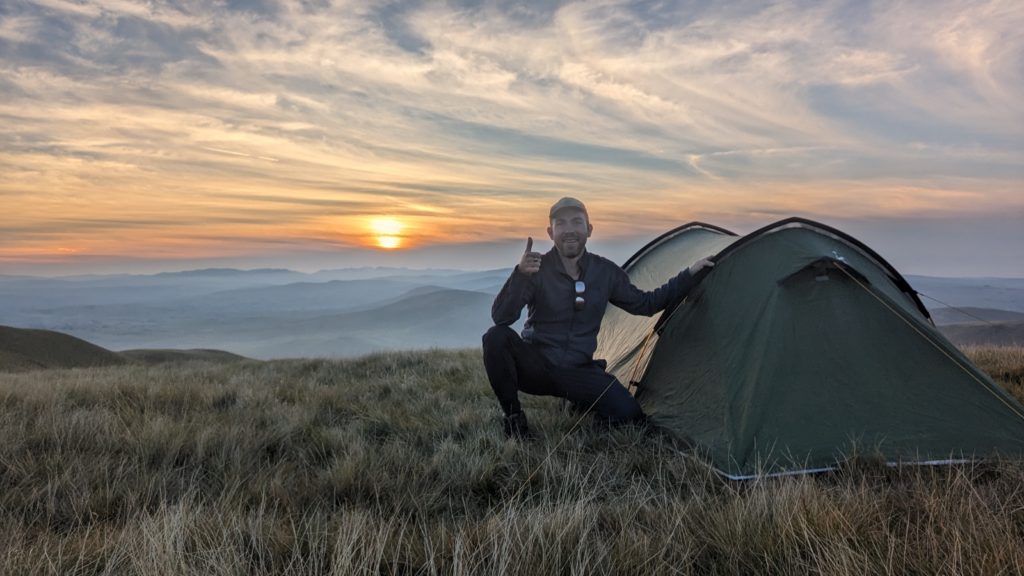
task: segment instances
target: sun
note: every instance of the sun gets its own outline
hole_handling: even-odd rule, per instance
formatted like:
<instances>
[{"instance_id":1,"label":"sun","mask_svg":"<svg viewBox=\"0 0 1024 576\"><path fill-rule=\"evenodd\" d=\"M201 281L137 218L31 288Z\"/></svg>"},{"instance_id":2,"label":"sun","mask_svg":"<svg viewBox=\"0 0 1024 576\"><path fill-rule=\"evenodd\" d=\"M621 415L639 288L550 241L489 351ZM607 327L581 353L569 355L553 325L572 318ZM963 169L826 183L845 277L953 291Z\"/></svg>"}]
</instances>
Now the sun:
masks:
<instances>
[{"instance_id":1,"label":"sun","mask_svg":"<svg viewBox=\"0 0 1024 576\"><path fill-rule=\"evenodd\" d=\"M402 238L401 233L404 227L400 221L394 218L387 217L373 218L368 225L375 238L376 245L381 248L386 249L396 249L401 247L402 243Z\"/></svg>"},{"instance_id":2,"label":"sun","mask_svg":"<svg viewBox=\"0 0 1024 576\"><path fill-rule=\"evenodd\" d=\"M377 246L381 248L388 249L395 249L401 247L401 238L396 236L378 236L376 238Z\"/></svg>"}]
</instances>

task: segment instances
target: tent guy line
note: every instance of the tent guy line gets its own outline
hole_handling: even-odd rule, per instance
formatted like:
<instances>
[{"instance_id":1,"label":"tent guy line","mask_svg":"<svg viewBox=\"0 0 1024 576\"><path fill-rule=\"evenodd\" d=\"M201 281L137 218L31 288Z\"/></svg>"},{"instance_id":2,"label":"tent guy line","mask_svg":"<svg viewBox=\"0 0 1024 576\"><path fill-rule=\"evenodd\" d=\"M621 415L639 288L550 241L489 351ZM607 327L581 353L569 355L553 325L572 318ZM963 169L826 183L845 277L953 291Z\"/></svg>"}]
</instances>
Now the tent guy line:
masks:
<instances>
[{"instance_id":1,"label":"tent guy line","mask_svg":"<svg viewBox=\"0 0 1024 576\"><path fill-rule=\"evenodd\" d=\"M990 321L968 312L967 311L949 304L922 292L917 291L917 295L923 296L945 306L962 314L987 324L994 327L996 324Z\"/></svg>"}]
</instances>

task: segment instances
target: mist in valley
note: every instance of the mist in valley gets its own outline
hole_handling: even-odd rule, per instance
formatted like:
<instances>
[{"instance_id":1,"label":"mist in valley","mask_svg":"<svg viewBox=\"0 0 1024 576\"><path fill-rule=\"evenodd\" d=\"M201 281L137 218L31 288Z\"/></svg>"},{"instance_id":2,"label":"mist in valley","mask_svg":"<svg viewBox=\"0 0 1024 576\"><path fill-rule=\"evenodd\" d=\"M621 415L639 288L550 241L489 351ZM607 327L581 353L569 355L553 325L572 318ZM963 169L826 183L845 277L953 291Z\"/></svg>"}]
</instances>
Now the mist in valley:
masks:
<instances>
[{"instance_id":1,"label":"mist in valley","mask_svg":"<svg viewBox=\"0 0 1024 576\"><path fill-rule=\"evenodd\" d=\"M490 304L511 272L510 268L476 271L393 268L354 268L305 273L282 269L212 269L148 275L98 275L51 278L20 276L0 276L0 325L61 331L112 350L205 348L223 350L258 359L306 357L351 357L379 351L479 347L481 334L490 326ZM946 278L906 276L911 285L920 292L937 325L957 343L1019 344L1024 330L1024 278Z\"/></svg>"}]
</instances>

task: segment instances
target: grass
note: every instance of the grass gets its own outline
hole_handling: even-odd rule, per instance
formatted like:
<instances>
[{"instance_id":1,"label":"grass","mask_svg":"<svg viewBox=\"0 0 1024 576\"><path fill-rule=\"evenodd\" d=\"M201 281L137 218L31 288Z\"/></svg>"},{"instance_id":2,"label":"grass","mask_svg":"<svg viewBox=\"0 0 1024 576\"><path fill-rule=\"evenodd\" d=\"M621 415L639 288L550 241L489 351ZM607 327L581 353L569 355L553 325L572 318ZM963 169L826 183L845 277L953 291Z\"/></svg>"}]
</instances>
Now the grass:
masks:
<instances>
[{"instance_id":1,"label":"grass","mask_svg":"<svg viewBox=\"0 0 1024 576\"><path fill-rule=\"evenodd\" d=\"M379 354L349 361L307 360L222 364L194 362L0 374L0 574L822 574L1007 574L1024 572L1024 465L1017 463L891 469L865 460L836 473L735 483L723 480L698 459L681 454L665 439L634 428L597 432L586 426L571 432L575 418L558 410L556 401L523 396L540 440L522 445L501 438L497 405L487 385L478 351ZM966 353L1019 398L1024 394L1024 348L971 348Z\"/></svg>"}]
</instances>

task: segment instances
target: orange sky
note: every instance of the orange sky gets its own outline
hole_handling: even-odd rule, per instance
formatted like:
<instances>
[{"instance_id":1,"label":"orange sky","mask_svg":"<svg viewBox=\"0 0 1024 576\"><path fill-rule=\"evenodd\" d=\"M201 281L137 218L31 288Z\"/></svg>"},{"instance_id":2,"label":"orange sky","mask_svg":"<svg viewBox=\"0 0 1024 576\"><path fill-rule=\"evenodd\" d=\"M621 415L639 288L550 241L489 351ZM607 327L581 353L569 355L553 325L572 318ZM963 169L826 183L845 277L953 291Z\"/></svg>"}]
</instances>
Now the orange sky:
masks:
<instances>
[{"instance_id":1,"label":"orange sky","mask_svg":"<svg viewBox=\"0 0 1024 576\"><path fill-rule=\"evenodd\" d=\"M475 246L513 245L528 235L542 237L547 206L564 194L587 201L602 241L633 243L697 219L745 231L794 214L871 231L867 244L915 263L906 231L917 230L918 260L933 259L940 246L970 243L986 264L962 267L964 273L1023 275L1024 188L1024 5L1016 1L879 3L852 12L841 5L786 3L722 7L667 3L641 9L630 3L559 3L530 8L417 5L379 7L352 1L309 10L270 2L245 10L106 0L83 4L50 0L16 4L0 16L0 109L6 132L0 141L1 274L189 268L215 263L313 268L369 261L430 266L435 262L396 259L396 253L417 249L433 258ZM507 266L498 250L459 260L467 267Z\"/></svg>"}]
</instances>

